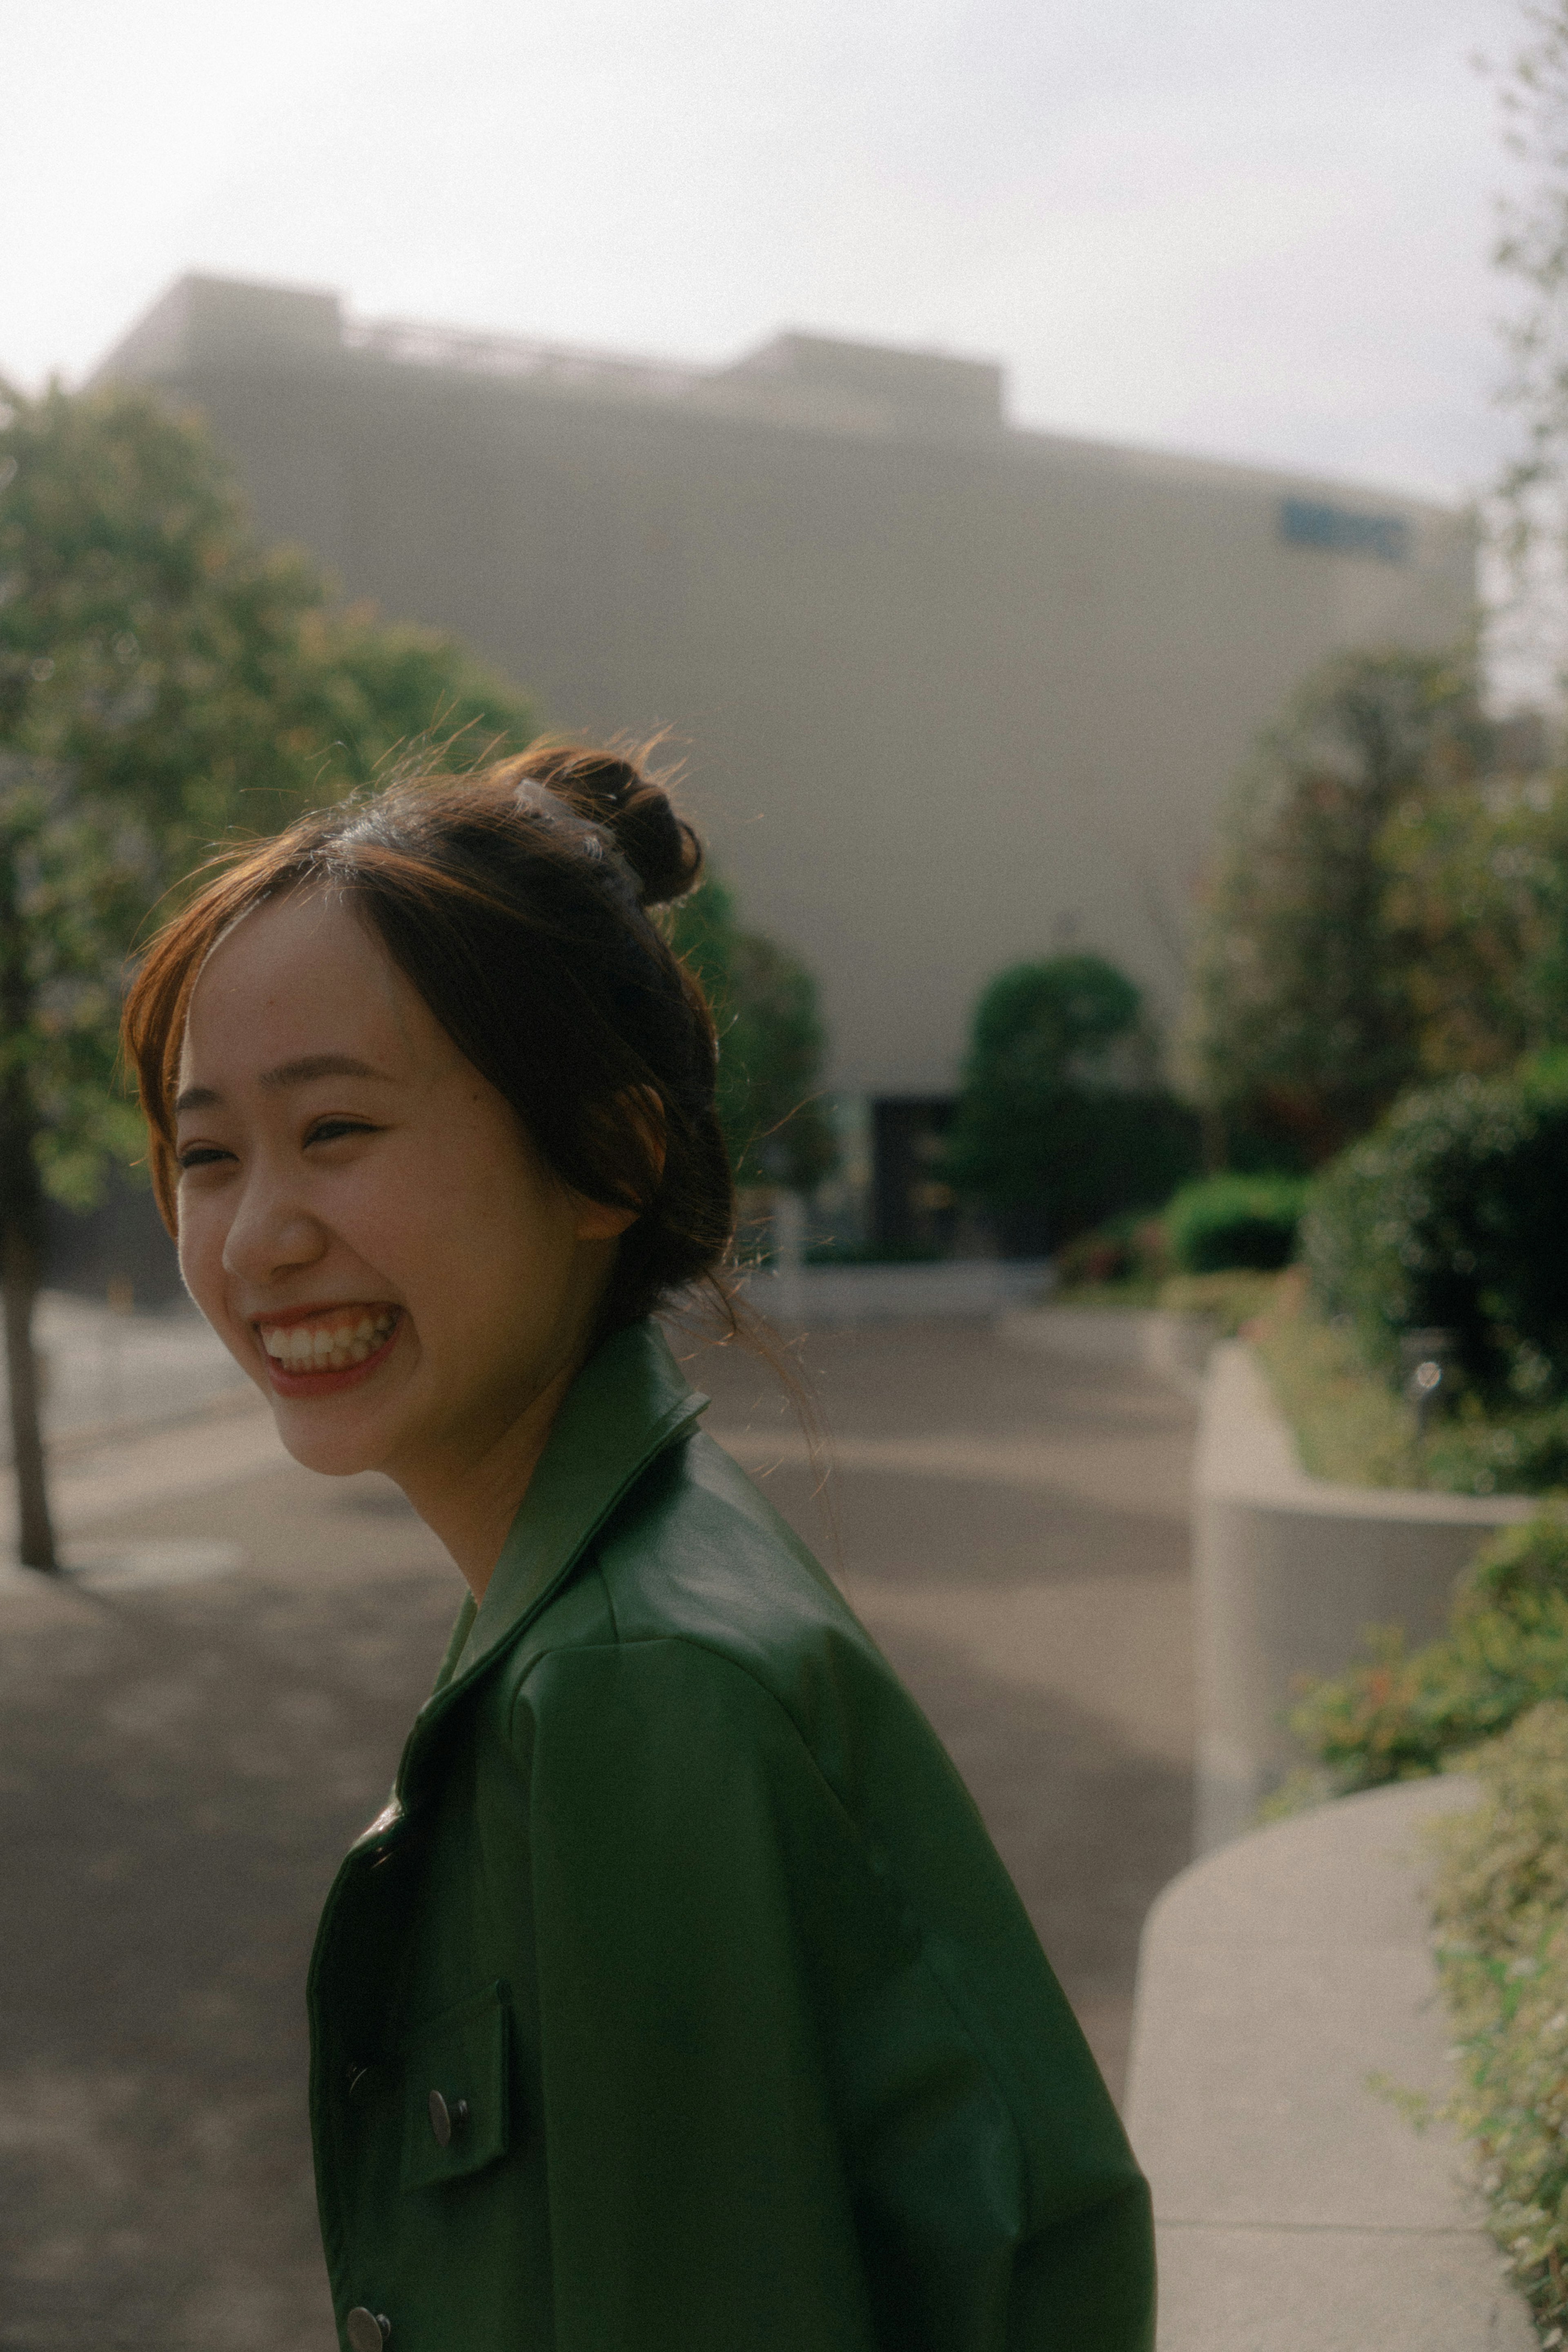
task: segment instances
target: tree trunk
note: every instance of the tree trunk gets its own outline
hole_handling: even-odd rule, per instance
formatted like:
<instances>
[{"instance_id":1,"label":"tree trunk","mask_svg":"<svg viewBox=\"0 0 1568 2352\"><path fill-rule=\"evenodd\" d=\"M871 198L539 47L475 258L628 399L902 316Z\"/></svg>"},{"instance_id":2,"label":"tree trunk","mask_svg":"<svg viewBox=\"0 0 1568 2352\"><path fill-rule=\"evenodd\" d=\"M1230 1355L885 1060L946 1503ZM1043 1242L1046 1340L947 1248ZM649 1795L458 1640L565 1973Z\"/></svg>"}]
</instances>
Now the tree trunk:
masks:
<instances>
[{"instance_id":1,"label":"tree trunk","mask_svg":"<svg viewBox=\"0 0 1568 2352\"><path fill-rule=\"evenodd\" d=\"M26 1051L34 1023L36 982L29 965L17 864L26 827L15 821L0 826L0 1292L3 1296L7 1384L18 1509L18 1552L22 1565L50 1573L58 1570L48 1506L39 1407L38 1365L33 1344L33 1314L39 1284L45 1206L35 1147L38 1123Z\"/></svg>"},{"instance_id":2,"label":"tree trunk","mask_svg":"<svg viewBox=\"0 0 1568 2352\"><path fill-rule=\"evenodd\" d=\"M38 1262L36 1249L16 1221L7 1221L0 1245L0 1286L3 1289L9 1412L17 1495L18 1554L23 1566L47 1572L57 1572L59 1567L48 1505L41 1423L37 1357L33 1343L33 1312L38 1287Z\"/></svg>"}]
</instances>

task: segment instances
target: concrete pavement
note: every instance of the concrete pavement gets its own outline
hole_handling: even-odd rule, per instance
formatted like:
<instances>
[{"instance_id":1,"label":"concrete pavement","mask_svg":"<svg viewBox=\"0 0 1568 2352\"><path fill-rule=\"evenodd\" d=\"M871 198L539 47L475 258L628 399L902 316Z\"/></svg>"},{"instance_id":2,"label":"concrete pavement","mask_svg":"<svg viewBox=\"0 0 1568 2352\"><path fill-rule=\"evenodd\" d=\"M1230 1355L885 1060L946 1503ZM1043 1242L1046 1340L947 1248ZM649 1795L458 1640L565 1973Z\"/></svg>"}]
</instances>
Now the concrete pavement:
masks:
<instances>
[{"instance_id":1,"label":"concrete pavement","mask_svg":"<svg viewBox=\"0 0 1568 2352\"><path fill-rule=\"evenodd\" d=\"M80 1454L61 1480L77 1540L102 1545L239 1542L246 1559L235 1574L174 1585L10 1580L0 1592L0 1827L8 1867L0 1919L0 2348L47 2352L81 2343L139 2352L319 2352L329 2337L304 2123L303 1973L318 1907L344 1844L381 1802L408 1721L428 1685L459 1592L455 1575L396 1493L377 1478L321 1482L277 1455L264 1417L238 1404L181 1433ZM1185 1487L1191 1414L1182 1400L1140 1371L1032 1356L975 1324L824 1334L807 1359L837 1437L837 1562L848 1593L940 1730L969 1783L1113 2084L1124 2070L1139 1926L1150 1899L1188 1855L1191 1733ZM835 1546L800 1436L766 1371L734 1349L700 1352L690 1370L716 1397L711 1422L824 1558Z\"/></svg>"},{"instance_id":2,"label":"concrete pavement","mask_svg":"<svg viewBox=\"0 0 1568 2352\"><path fill-rule=\"evenodd\" d=\"M1487 2231L1472 2153L1439 2124L1417 2132L1386 2085L1441 2105L1453 2084L1449 2020L1433 1959L1424 1825L1475 1804L1476 1783L1445 1777L1371 1790L1239 1838L1184 1873L1161 1896L1145 1928L1131 2091L1132 2129L1153 2189L1161 2270L1161 2352L1531 2352L1537 2334Z\"/></svg>"}]
</instances>

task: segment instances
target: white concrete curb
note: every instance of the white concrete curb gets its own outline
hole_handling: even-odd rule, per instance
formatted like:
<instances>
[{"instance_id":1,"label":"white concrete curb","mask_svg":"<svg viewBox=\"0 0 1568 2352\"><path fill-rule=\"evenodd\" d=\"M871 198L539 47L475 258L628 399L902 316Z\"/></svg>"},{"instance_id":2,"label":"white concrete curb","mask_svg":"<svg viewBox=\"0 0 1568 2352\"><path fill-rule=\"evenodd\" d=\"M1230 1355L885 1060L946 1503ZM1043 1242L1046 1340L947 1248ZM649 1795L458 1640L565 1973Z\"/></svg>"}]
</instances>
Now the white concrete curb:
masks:
<instances>
[{"instance_id":1,"label":"white concrete curb","mask_svg":"<svg viewBox=\"0 0 1568 2352\"><path fill-rule=\"evenodd\" d=\"M1016 1343L1079 1361L1105 1361L1139 1366L1196 1399L1202 1394L1204 1367L1213 1345L1213 1324L1206 1317L1155 1308L1049 1307L1024 1308L1004 1316L999 1327L1004 1336Z\"/></svg>"},{"instance_id":2,"label":"white concrete curb","mask_svg":"<svg viewBox=\"0 0 1568 2352\"><path fill-rule=\"evenodd\" d=\"M995 1318L1042 1291L1051 1276L1048 1262L972 1259L915 1264L851 1265L807 1265L750 1275L743 1285L749 1303L776 1323L818 1328L957 1318Z\"/></svg>"},{"instance_id":3,"label":"white concrete curb","mask_svg":"<svg viewBox=\"0 0 1568 2352\"><path fill-rule=\"evenodd\" d=\"M1197 1849L1201 1854L1245 1829L1261 1800L1301 1759L1284 1723L1301 1677L1339 1674L1354 1660L1368 1626L1400 1623L1416 1644L1444 1631L1455 1578L1490 1530L1530 1517L1540 1506L1531 1496L1469 1497L1420 1490L1359 1488L1311 1478L1300 1466L1292 1439L1250 1350L1239 1342L1216 1348L1205 1385L1195 1470L1194 1555L1197 1704Z\"/></svg>"},{"instance_id":4,"label":"white concrete curb","mask_svg":"<svg viewBox=\"0 0 1568 2352\"><path fill-rule=\"evenodd\" d=\"M1186 1871L1159 1896L1144 1930L1128 2093L1129 2134L1153 2188L1160 2261L1160 2352L1532 2352L1536 2338L1523 2304L1505 2284L1468 2177L1466 2151L1438 2127L1420 2135L1367 2077L1441 2098L1449 2084L1445 2019L1431 1962L1418 1825L1475 1800L1473 1782L1440 1779L1371 1791L1246 1836Z\"/></svg>"}]
</instances>

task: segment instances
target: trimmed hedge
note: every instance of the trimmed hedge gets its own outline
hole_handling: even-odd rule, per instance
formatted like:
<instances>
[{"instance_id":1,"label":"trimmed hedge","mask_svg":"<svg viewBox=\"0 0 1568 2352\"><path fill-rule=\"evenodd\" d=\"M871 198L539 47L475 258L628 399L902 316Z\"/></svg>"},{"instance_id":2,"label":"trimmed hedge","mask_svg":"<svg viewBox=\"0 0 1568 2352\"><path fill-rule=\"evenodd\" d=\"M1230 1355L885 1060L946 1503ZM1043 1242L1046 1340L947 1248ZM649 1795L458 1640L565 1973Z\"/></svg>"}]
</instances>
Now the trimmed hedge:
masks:
<instances>
[{"instance_id":1,"label":"trimmed hedge","mask_svg":"<svg viewBox=\"0 0 1568 2352\"><path fill-rule=\"evenodd\" d=\"M1490 1538L1458 1582L1449 1635L1408 1656L1393 1631L1376 1637L1370 1659L1313 1693L1291 1721L1317 1755L1316 1790L1293 1793L1335 1794L1458 1766L1480 1779L1482 1804L1434 1826L1442 1862L1434 1891L1437 1965L1453 2021L1457 2087L1437 2111L1477 2145L1489 2226L1550 2347L1563 2345L1568 2323L1568 1518L1549 1513ZM1430 2103L1385 2084L1419 2122L1432 2112Z\"/></svg>"},{"instance_id":2,"label":"trimmed hedge","mask_svg":"<svg viewBox=\"0 0 1568 2352\"><path fill-rule=\"evenodd\" d=\"M1156 1283L1167 1270L1168 1254L1164 1227L1157 1216L1134 1209L1076 1236L1056 1254L1055 1265L1059 1285L1063 1287Z\"/></svg>"},{"instance_id":3,"label":"trimmed hedge","mask_svg":"<svg viewBox=\"0 0 1568 2352\"><path fill-rule=\"evenodd\" d=\"M1371 1636L1368 1656L1343 1675L1317 1685L1292 1715L1290 1725L1315 1759L1307 1788L1296 1781L1292 1795L1336 1795L1437 1772L1455 1753L1505 1731L1523 1714L1547 1697L1568 1698L1568 1518L1550 1511L1488 1539L1458 1584L1449 1633L1421 1649L1406 1653L1399 1629L1385 1628Z\"/></svg>"},{"instance_id":4,"label":"trimmed hedge","mask_svg":"<svg viewBox=\"0 0 1568 2352\"><path fill-rule=\"evenodd\" d=\"M1321 1179L1302 1231L1302 1253L1315 1297L1326 1315L1348 1318L1368 1360L1391 1372L1397 1362L1400 1334L1412 1328L1449 1328L1463 1370L1483 1397L1544 1404L1568 1389L1568 1054L1561 1050L1533 1057L1503 1079L1465 1076L1408 1096Z\"/></svg>"},{"instance_id":5,"label":"trimmed hedge","mask_svg":"<svg viewBox=\"0 0 1568 2352\"><path fill-rule=\"evenodd\" d=\"M1309 1190L1307 1180L1286 1176L1221 1174L1186 1185L1176 1193L1164 1214L1172 1259L1182 1272L1196 1275L1241 1269L1275 1272L1291 1261Z\"/></svg>"},{"instance_id":6,"label":"trimmed hedge","mask_svg":"<svg viewBox=\"0 0 1568 2352\"><path fill-rule=\"evenodd\" d=\"M1568 2321L1568 1703L1553 1698L1523 1716L1510 1732L1463 1760L1482 1783L1482 1804L1436 1827L1441 1863L1434 1892L1437 1965L1453 2026L1458 2083L1440 2112L1479 2148L1489 2227L1549 2347L1561 2346Z\"/></svg>"}]
</instances>

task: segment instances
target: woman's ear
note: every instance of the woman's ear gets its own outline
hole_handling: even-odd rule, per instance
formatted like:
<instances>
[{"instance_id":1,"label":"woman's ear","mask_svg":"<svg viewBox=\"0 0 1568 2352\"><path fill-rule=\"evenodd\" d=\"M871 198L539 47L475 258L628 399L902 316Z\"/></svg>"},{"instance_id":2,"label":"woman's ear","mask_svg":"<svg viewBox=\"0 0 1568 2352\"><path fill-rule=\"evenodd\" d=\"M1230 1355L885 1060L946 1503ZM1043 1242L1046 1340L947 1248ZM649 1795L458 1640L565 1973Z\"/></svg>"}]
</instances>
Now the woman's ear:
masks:
<instances>
[{"instance_id":1,"label":"woman's ear","mask_svg":"<svg viewBox=\"0 0 1568 2352\"><path fill-rule=\"evenodd\" d=\"M582 1242L618 1240L635 1222L642 1212L638 1209L595 1202L579 1195L575 1238Z\"/></svg>"},{"instance_id":2,"label":"woman's ear","mask_svg":"<svg viewBox=\"0 0 1568 2352\"><path fill-rule=\"evenodd\" d=\"M632 1128L636 1137L643 1166L651 1179L650 1196L662 1177L666 1156L665 1125L661 1099L653 1087L637 1087L617 1095L611 1105L598 1115L609 1125ZM643 1212L646 1200L633 1207L599 1202L579 1195L578 1240L614 1240L625 1233Z\"/></svg>"},{"instance_id":3,"label":"woman's ear","mask_svg":"<svg viewBox=\"0 0 1568 2352\"><path fill-rule=\"evenodd\" d=\"M617 1108L637 1133L643 1149L655 1190L663 1175L667 1155L667 1139L664 1107L657 1092L653 1087L640 1087L629 1090L617 1099Z\"/></svg>"}]
</instances>

